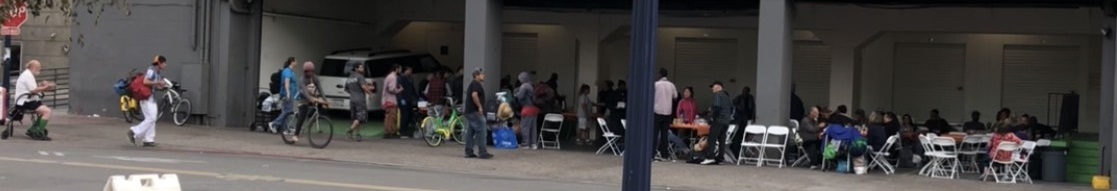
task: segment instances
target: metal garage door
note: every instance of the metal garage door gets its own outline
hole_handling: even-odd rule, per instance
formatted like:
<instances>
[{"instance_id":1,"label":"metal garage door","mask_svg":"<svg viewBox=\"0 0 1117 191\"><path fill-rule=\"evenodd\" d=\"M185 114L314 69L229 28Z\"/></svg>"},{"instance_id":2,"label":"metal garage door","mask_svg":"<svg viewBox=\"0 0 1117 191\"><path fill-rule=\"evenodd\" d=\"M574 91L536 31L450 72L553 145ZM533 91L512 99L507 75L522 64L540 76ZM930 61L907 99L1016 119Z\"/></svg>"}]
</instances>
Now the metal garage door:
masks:
<instances>
[{"instance_id":1,"label":"metal garage door","mask_svg":"<svg viewBox=\"0 0 1117 191\"><path fill-rule=\"evenodd\" d=\"M1066 93L1072 90L1076 90L1081 77L1086 74L1079 74L1078 46L1041 46L1019 45L1007 45L1004 50L1002 97L1002 106L1012 109L1014 114L1027 114L1038 117L1041 122L1045 120L1048 101L1048 93Z\"/></svg>"},{"instance_id":2,"label":"metal garage door","mask_svg":"<svg viewBox=\"0 0 1117 191\"><path fill-rule=\"evenodd\" d=\"M524 71L536 70L538 62L538 56L539 52L538 47L538 38L536 33L504 33L502 44L502 56L501 71L503 75L511 75L515 80L515 76ZM491 77L489 78L499 80L499 77Z\"/></svg>"},{"instance_id":3,"label":"metal garage door","mask_svg":"<svg viewBox=\"0 0 1117 191\"><path fill-rule=\"evenodd\" d=\"M965 46L958 44L899 43L895 47L895 57L893 77L893 108L899 114L911 114L916 123L921 123L929 118L929 111L937 108L940 112L940 116L953 123L963 122L963 116L967 116L963 110L964 100L962 88L964 81Z\"/></svg>"},{"instance_id":4,"label":"metal garage door","mask_svg":"<svg viewBox=\"0 0 1117 191\"><path fill-rule=\"evenodd\" d=\"M681 93L685 87L693 86L695 93L695 97L698 104L699 110L704 110L712 104L712 94L708 86L715 80L720 80L728 87L735 87L739 86L726 81L731 78L741 78L735 76L739 64L737 55L738 44L736 39L692 38L678 38L676 42L675 57L676 55L676 64L674 72L671 76L675 76L673 80ZM727 89L734 94L739 94L738 90Z\"/></svg>"},{"instance_id":5,"label":"metal garage door","mask_svg":"<svg viewBox=\"0 0 1117 191\"><path fill-rule=\"evenodd\" d=\"M796 93L803 101L806 107L817 105L828 105L829 97L831 62L831 54L830 47L818 41L798 41L794 43L793 56L793 71L792 78L796 85Z\"/></svg>"}]
</instances>

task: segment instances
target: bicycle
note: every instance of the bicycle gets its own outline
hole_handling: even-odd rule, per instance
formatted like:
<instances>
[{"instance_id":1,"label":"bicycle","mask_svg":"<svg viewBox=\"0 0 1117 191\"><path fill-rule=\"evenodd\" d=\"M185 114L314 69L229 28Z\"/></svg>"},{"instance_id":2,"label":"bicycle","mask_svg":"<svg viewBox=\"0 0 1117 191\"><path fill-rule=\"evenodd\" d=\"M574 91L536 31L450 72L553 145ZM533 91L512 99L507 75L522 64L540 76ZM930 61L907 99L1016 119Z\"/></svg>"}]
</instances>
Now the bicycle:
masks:
<instances>
[{"instance_id":1,"label":"bicycle","mask_svg":"<svg viewBox=\"0 0 1117 191\"><path fill-rule=\"evenodd\" d=\"M117 83L114 86L115 91L120 95L119 101L120 103L120 108L126 123L131 123L134 121L142 121L143 114L139 108L138 100L130 96L130 92L129 87L132 80L138 77L142 77L143 73L135 73L137 69L133 68L127 73L126 77L119 79Z\"/></svg>"},{"instance_id":2,"label":"bicycle","mask_svg":"<svg viewBox=\"0 0 1117 191\"><path fill-rule=\"evenodd\" d=\"M303 111L297 110L289 117L286 125L289 126L297 125L298 116L300 112L308 112L307 119L302 129L307 134L307 138L313 148L321 149L326 147L332 140L334 133L334 129L331 121L328 117L321 115L320 111L322 108L322 104L314 104L314 107L309 107L308 111ZM291 145L296 142L288 139L289 134L285 133L279 133L284 143Z\"/></svg>"},{"instance_id":3,"label":"bicycle","mask_svg":"<svg viewBox=\"0 0 1117 191\"><path fill-rule=\"evenodd\" d=\"M465 145L464 133L463 129L465 126L463 122L463 116L460 115L462 108L459 104L455 105L452 97L446 97L447 103L450 103L452 108L449 120L442 120L445 118L440 115L441 111L428 107L428 116L423 119L420 126L419 131L423 135L426 142L429 146L434 147L440 146L442 142L448 138L452 138L459 144ZM433 134L429 136L427 134L427 129L433 129Z\"/></svg>"},{"instance_id":4,"label":"bicycle","mask_svg":"<svg viewBox=\"0 0 1117 191\"><path fill-rule=\"evenodd\" d=\"M159 111L156 119L161 119L166 110L170 109L174 124L182 127L189 119L192 107L190 100L181 96L181 94L187 91L181 87L181 84L165 78L163 79L167 86L164 90L166 90L158 105Z\"/></svg>"}]
</instances>

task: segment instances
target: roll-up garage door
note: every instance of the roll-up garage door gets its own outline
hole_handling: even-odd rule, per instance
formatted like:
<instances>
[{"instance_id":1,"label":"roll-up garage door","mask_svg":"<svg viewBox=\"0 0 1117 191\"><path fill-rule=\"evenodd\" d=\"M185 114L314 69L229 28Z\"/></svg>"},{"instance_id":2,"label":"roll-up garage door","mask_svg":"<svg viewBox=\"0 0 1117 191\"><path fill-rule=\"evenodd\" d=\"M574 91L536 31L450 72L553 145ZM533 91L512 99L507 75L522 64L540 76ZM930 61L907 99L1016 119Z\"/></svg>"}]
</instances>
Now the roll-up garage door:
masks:
<instances>
[{"instance_id":1,"label":"roll-up garage door","mask_svg":"<svg viewBox=\"0 0 1117 191\"><path fill-rule=\"evenodd\" d=\"M502 44L502 56L501 71L503 75L508 75L513 76L513 80L520 72L535 70L538 64L538 56L539 52L538 47L538 38L536 33L504 33ZM491 79L500 79L498 77Z\"/></svg>"},{"instance_id":2,"label":"roll-up garage door","mask_svg":"<svg viewBox=\"0 0 1117 191\"><path fill-rule=\"evenodd\" d=\"M1047 116L1048 93L1065 93L1077 89L1083 75L1079 73L1079 57L1078 46L1045 46L1023 45L1007 45L1004 50L1002 96L1002 107L1011 108L1014 114L1027 114L1037 117L1039 121L1045 121Z\"/></svg>"},{"instance_id":3,"label":"roll-up garage door","mask_svg":"<svg viewBox=\"0 0 1117 191\"><path fill-rule=\"evenodd\" d=\"M964 85L965 45L955 44L902 43L897 43L895 50L895 57L893 77L893 108L899 114L911 114L917 124L929 118L931 109L938 109L941 116L951 123L958 123L963 121L963 116L969 116L963 111L964 101L964 91L960 88Z\"/></svg>"},{"instance_id":4,"label":"roll-up garage door","mask_svg":"<svg viewBox=\"0 0 1117 191\"><path fill-rule=\"evenodd\" d=\"M726 81L732 78L744 78L740 76L735 76L739 64L737 55L738 44L736 39L696 38L678 38L676 42L675 56L676 58L676 64L673 76L675 84L681 93L685 87L691 86L694 87L695 96L699 109L708 108L712 103L712 94L708 86L714 81L718 80L722 81L726 87L736 87L740 86ZM726 89L735 94L739 94L738 90Z\"/></svg>"},{"instance_id":5,"label":"roll-up garage door","mask_svg":"<svg viewBox=\"0 0 1117 191\"><path fill-rule=\"evenodd\" d=\"M793 58L793 71L792 78L796 85L796 93L803 101L806 107L817 105L827 105L829 100L830 90L830 70L831 54L829 46L817 41L798 41L794 43Z\"/></svg>"}]
</instances>

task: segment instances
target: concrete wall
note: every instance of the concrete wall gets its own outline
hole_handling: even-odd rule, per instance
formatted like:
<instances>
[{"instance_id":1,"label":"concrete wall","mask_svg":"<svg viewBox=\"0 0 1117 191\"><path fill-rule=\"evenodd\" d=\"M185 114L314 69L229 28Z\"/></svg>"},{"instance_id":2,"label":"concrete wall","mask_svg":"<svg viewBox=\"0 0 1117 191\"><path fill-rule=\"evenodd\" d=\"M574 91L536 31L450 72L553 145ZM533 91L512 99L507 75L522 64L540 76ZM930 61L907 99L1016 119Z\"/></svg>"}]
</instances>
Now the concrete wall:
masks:
<instances>
[{"instance_id":1,"label":"concrete wall","mask_svg":"<svg viewBox=\"0 0 1117 191\"><path fill-rule=\"evenodd\" d=\"M72 72L71 79L71 112L78 114L98 114L104 116L120 116L118 96L109 89L115 81L121 78L132 68L144 69L149 66L154 55L165 55L169 63L168 70L163 75L168 78L179 79L188 76L197 76L197 74L186 75L181 72L184 65L201 64L201 49L195 49L196 41L193 37L195 13L194 5L191 1L153 0L154 1L133 2L130 16L117 9L107 8L98 22L94 16L84 11L77 11L77 19L81 24L73 27L73 34L84 37L73 38L69 59L77 61L69 65ZM79 4L74 10L85 10Z\"/></svg>"},{"instance_id":2,"label":"concrete wall","mask_svg":"<svg viewBox=\"0 0 1117 191\"><path fill-rule=\"evenodd\" d=\"M1074 35L1032 35L984 34L913 33L894 32L885 34L868 44L862 51L861 76L861 87L860 108L872 109L881 108L887 109L893 107L892 68L894 43L932 43L939 43L962 44L966 45L966 58L964 94L963 114L955 116L942 116L951 122L958 123L969 120L969 111L977 110L983 112L982 121L994 121L996 111L1003 107L1012 107L1002 105L1002 90L1004 86L1011 86L1015 84L1003 84L1002 77L1003 53L1005 45L1062 45L1077 46L1083 59L1071 67L1076 67L1081 75L1079 79L1067 79L1076 81L1078 87L1067 87L1081 93L1080 130L1084 132L1097 132L1097 124L1099 97L1099 85L1089 83L1089 78L1096 75L1100 67L1100 36ZM1045 114L1029 113L1040 118L1041 122L1047 121ZM916 122L926 120L917 118ZM1024 113L1013 113L1019 115Z\"/></svg>"},{"instance_id":3,"label":"concrete wall","mask_svg":"<svg viewBox=\"0 0 1117 191\"><path fill-rule=\"evenodd\" d=\"M29 18L21 28L21 35L12 37L14 44L21 45L22 51L22 61L25 63L33 59L38 60L42 63L44 68L60 68L69 66L68 52L64 49L70 46L71 31L70 27L72 20L58 9L53 10L42 10L39 16L33 16Z\"/></svg>"}]
</instances>

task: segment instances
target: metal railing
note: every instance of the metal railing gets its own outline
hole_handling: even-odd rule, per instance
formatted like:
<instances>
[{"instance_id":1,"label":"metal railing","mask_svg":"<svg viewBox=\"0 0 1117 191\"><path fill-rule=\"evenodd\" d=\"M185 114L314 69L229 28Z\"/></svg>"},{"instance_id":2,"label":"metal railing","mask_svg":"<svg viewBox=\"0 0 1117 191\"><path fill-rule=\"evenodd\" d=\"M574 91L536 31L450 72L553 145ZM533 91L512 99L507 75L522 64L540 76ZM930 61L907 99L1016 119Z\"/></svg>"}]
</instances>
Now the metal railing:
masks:
<instances>
[{"instance_id":1,"label":"metal railing","mask_svg":"<svg viewBox=\"0 0 1117 191\"><path fill-rule=\"evenodd\" d=\"M44 92L44 97L42 101L44 104L52 108L56 108L62 106L69 106L70 88L70 74L68 66L63 68L58 68L42 69L39 75L35 76L35 80L40 81L49 81L53 82L58 86L52 91ZM14 91L16 82L19 76L22 72L22 70L18 71L10 71L10 77L9 94L9 98L15 98Z\"/></svg>"}]
</instances>

